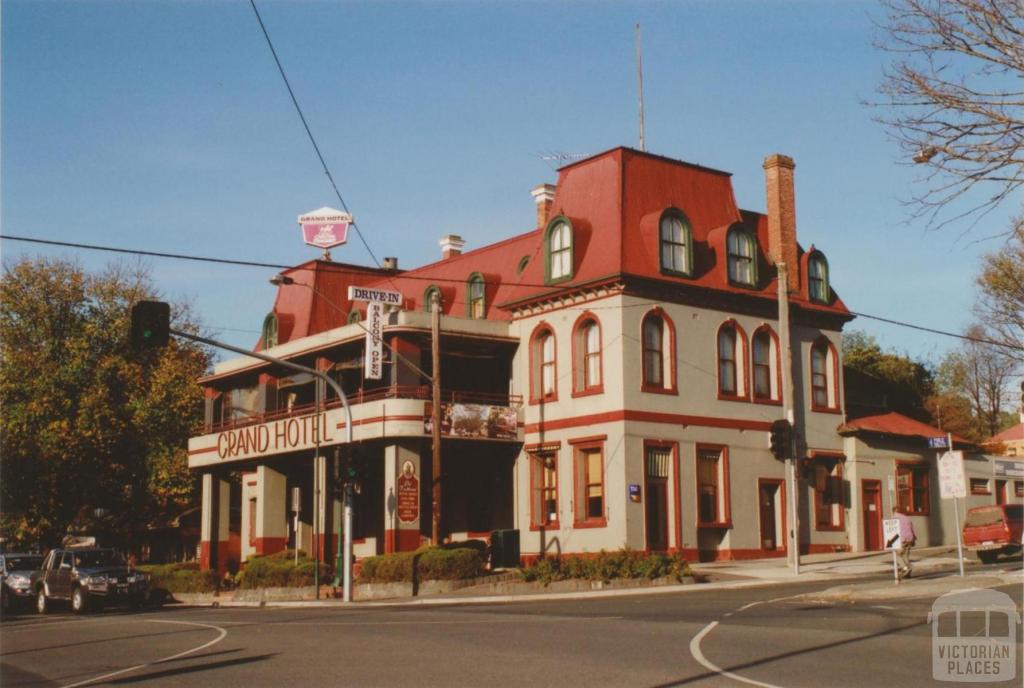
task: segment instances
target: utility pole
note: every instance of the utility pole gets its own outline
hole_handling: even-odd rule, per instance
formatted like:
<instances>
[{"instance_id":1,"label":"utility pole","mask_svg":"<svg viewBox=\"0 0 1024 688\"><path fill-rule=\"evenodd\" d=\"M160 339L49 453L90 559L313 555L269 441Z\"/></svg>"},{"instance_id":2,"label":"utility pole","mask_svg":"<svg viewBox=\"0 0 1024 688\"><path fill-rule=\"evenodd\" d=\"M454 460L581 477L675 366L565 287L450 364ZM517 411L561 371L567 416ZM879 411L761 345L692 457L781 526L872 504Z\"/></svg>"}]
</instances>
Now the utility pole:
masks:
<instances>
[{"instance_id":1,"label":"utility pole","mask_svg":"<svg viewBox=\"0 0 1024 688\"><path fill-rule=\"evenodd\" d=\"M436 290L432 292L431 307L432 359L432 520L432 543L436 546L441 544L441 511L442 503L441 480L442 465L441 456L441 384L440 361L440 322L441 310L440 295Z\"/></svg>"},{"instance_id":2,"label":"utility pole","mask_svg":"<svg viewBox=\"0 0 1024 688\"><path fill-rule=\"evenodd\" d=\"M793 368L789 311L787 268L785 262L777 262L777 269L780 345L782 350L781 357L783 364L783 397L784 411L791 427L791 445L788 452L787 466L789 483L788 518L789 537L787 543L787 559L793 565L794 574L799 575L800 567L799 534L800 530L799 517L799 482L797 472L797 435L795 421Z\"/></svg>"}]
</instances>

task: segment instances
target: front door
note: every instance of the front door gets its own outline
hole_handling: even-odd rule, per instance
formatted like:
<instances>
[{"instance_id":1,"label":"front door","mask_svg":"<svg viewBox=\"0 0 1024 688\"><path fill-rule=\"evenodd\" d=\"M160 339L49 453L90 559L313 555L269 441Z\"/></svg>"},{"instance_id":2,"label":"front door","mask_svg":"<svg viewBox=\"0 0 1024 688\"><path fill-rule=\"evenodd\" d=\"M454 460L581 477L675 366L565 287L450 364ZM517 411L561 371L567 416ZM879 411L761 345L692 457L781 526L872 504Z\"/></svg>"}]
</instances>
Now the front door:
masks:
<instances>
[{"instance_id":1,"label":"front door","mask_svg":"<svg viewBox=\"0 0 1024 688\"><path fill-rule=\"evenodd\" d=\"M882 517L881 494L881 481L864 479L862 483L862 498L861 503L864 532L864 550L869 551L882 550Z\"/></svg>"},{"instance_id":2,"label":"front door","mask_svg":"<svg viewBox=\"0 0 1024 688\"><path fill-rule=\"evenodd\" d=\"M761 479L758 485L760 536L761 548L766 551L779 551L785 548L785 542L780 540L780 536L784 536L783 516L781 495L782 489L782 481Z\"/></svg>"},{"instance_id":3,"label":"front door","mask_svg":"<svg viewBox=\"0 0 1024 688\"><path fill-rule=\"evenodd\" d=\"M649 551L664 551L668 549L668 480L671 450L660 447L649 447L646 453L645 508L646 546Z\"/></svg>"}]
</instances>

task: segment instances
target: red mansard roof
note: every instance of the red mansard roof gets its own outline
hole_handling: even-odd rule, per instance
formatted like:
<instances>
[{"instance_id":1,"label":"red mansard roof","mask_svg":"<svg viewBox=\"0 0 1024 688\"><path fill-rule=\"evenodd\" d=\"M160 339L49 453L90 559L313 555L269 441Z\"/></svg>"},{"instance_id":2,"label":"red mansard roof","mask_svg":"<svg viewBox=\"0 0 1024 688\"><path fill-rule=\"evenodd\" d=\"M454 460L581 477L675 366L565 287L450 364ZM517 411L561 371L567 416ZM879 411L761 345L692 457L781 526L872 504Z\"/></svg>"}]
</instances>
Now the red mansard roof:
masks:
<instances>
[{"instance_id":1,"label":"red mansard roof","mask_svg":"<svg viewBox=\"0 0 1024 688\"><path fill-rule=\"evenodd\" d=\"M373 268L311 261L284 273L298 281L312 284L338 306L330 306L304 286L281 286L274 309L279 318L279 341L283 342L342 325L353 306L347 299L347 285L352 284L402 291L407 309L424 310L424 291L433 284L441 288L444 313L466 317L469 278L479 272L485 280L486 319L510 320L511 308L605 281L632 276L695 288L775 300L778 286L768 256L767 216L738 209L728 173L627 148L619 147L560 168L551 217L563 215L573 224L573 279L547 287L543 227L409 271L389 273ZM667 208L675 208L687 217L692 231L694 272L691 278L662 274L660 267L659 219ZM755 235L758 246L758 284L754 289L733 285L727 280L726 234L732 226L742 226ZM841 299L834 295L832 304L811 303L807 296L807 253L800 250L801 291L790 298L802 309L834 314L846 319L852 317ZM522 273L517 268L525 257L529 260Z\"/></svg>"}]
</instances>

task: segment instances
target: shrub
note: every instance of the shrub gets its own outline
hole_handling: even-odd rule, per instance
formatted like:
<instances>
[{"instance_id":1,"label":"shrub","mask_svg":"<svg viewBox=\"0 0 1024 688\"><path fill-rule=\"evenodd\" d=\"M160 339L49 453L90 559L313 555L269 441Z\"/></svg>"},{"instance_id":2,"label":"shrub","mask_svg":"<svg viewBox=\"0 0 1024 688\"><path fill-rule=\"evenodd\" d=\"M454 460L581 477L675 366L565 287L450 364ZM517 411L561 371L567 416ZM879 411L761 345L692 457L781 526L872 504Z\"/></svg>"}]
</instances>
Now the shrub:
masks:
<instances>
[{"instance_id":1,"label":"shrub","mask_svg":"<svg viewBox=\"0 0 1024 688\"><path fill-rule=\"evenodd\" d=\"M603 551L591 556L572 555L557 557L544 557L520 570L520 577L525 581L539 581L547 584L554 581L575 579L609 581L617 579L653 579L668 576L679 580L690 574L687 562L679 554L645 553L625 549L614 552Z\"/></svg>"},{"instance_id":2,"label":"shrub","mask_svg":"<svg viewBox=\"0 0 1024 688\"><path fill-rule=\"evenodd\" d=\"M435 580L460 580L478 577L484 572L484 560L478 548L454 547L445 547L425 547L413 552L405 552L368 557L362 560L359 578L361 582L412 582L414 578L414 566L417 581Z\"/></svg>"},{"instance_id":3,"label":"shrub","mask_svg":"<svg viewBox=\"0 0 1024 688\"><path fill-rule=\"evenodd\" d=\"M211 592L217 590L218 580L217 570L200 571L198 562L182 562L168 564L142 565L135 567L150 576L150 585L152 590L164 590L171 593L192 593Z\"/></svg>"},{"instance_id":4,"label":"shrub","mask_svg":"<svg viewBox=\"0 0 1024 688\"><path fill-rule=\"evenodd\" d=\"M297 587L313 585L317 563L300 550L298 566L295 562L295 550L285 550L271 555L258 555L250 557L237 577L238 587L245 589L252 589L268 587ZM323 583L328 577L327 565L320 563L320 579Z\"/></svg>"}]
</instances>

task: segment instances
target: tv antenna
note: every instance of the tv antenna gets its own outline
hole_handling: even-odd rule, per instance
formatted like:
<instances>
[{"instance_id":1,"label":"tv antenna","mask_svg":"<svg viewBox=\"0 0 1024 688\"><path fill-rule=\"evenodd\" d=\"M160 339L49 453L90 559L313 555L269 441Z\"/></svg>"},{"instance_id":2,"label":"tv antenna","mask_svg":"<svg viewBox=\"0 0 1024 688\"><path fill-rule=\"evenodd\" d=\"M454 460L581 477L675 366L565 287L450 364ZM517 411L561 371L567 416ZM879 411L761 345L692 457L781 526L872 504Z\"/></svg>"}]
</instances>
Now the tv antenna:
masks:
<instances>
[{"instance_id":1,"label":"tv antenna","mask_svg":"<svg viewBox=\"0 0 1024 688\"><path fill-rule=\"evenodd\" d=\"M539 158L547 163L554 170L559 168L570 162L589 157L589 154L581 153L571 153L559 151L546 150L538 154Z\"/></svg>"}]
</instances>

